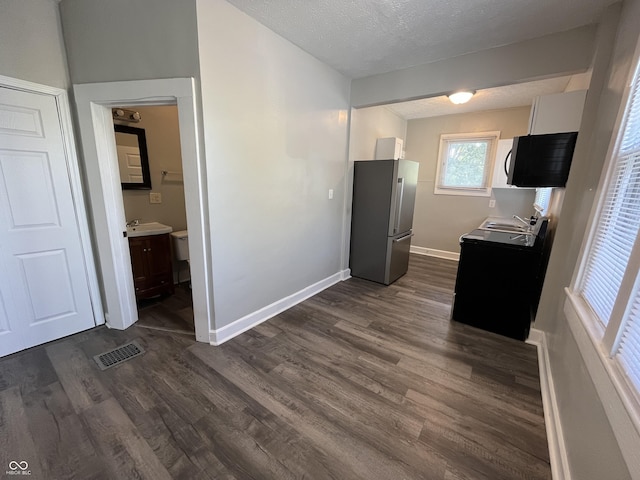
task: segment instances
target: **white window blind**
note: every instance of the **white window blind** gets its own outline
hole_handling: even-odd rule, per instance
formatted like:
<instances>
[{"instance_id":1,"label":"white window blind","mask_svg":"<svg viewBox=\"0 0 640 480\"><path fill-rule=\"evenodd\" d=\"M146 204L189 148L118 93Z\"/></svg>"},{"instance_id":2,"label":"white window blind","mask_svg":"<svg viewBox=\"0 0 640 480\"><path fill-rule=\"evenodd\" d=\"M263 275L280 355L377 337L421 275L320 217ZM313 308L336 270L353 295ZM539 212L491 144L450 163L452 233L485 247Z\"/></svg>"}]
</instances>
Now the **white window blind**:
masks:
<instances>
[{"instance_id":1,"label":"white window blind","mask_svg":"<svg viewBox=\"0 0 640 480\"><path fill-rule=\"evenodd\" d=\"M635 77L629 108L619 153L622 163L629 164L630 178L625 204L631 205L628 209L624 208L621 214L627 215L626 220L636 227L635 232L637 243L638 227L640 223L640 172L640 66ZM631 308L627 309L627 318L623 318L618 349L616 355L630 382L634 385L636 392L640 392L640 286L637 280ZM639 265L630 265L626 268L634 268L638 270ZM628 230L633 230L630 226Z\"/></svg>"},{"instance_id":2,"label":"white window blind","mask_svg":"<svg viewBox=\"0 0 640 480\"><path fill-rule=\"evenodd\" d=\"M637 72L631 91L629 105L622 129L622 135L613 161L615 165L597 221L594 239L588 253L588 258L581 290L581 294L594 311L601 322L606 326L610 319L613 308L640 226L640 84Z\"/></svg>"},{"instance_id":3,"label":"white window blind","mask_svg":"<svg viewBox=\"0 0 640 480\"><path fill-rule=\"evenodd\" d=\"M636 391L640 391L640 290L636 290L635 296L629 316L623 324L618 351L616 356L628 379L634 386Z\"/></svg>"},{"instance_id":4,"label":"white window blind","mask_svg":"<svg viewBox=\"0 0 640 480\"><path fill-rule=\"evenodd\" d=\"M604 325L608 323L637 234L640 223L640 163L636 157L626 156L619 159L610 185L607 192L598 223L598 228L591 251L591 255L588 261L582 294Z\"/></svg>"}]
</instances>

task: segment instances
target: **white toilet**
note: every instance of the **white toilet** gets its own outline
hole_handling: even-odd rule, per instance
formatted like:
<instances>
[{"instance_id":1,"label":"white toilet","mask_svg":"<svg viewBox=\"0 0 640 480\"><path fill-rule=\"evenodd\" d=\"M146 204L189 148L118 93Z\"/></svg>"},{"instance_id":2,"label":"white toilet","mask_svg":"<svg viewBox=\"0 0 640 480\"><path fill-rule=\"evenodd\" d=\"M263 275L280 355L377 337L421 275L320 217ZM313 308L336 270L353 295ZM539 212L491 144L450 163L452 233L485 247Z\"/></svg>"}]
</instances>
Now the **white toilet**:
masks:
<instances>
[{"instance_id":1,"label":"white toilet","mask_svg":"<svg viewBox=\"0 0 640 480\"><path fill-rule=\"evenodd\" d=\"M177 231L170 234L172 238L174 257L177 262L184 261L189 262L189 256L188 233L187 229L181 231ZM180 282L180 271L178 268L178 282Z\"/></svg>"}]
</instances>

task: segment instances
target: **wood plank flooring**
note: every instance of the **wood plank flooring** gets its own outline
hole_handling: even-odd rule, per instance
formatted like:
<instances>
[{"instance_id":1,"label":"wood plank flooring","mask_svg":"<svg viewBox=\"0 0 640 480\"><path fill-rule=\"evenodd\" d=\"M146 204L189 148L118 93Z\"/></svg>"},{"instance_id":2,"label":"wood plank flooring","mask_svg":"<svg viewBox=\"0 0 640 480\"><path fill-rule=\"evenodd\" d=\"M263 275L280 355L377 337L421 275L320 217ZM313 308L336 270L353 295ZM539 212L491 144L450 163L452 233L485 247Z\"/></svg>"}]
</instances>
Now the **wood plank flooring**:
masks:
<instances>
[{"instance_id":1,"label":"wood plank flooring","mask_svg":"<svg viewBox=\"0 0 640 480\"><path fill-rule=\"evenodd\" d=\"M412 255L409 273L389 288L355 278L338 284L217 348L197 342L187 335L136 327L123 332L99 328L29 350L0 360L0 473L13 461L28 461L31 478L56 479L301 479L414 479L447 480L551 479L535 347L448 320L457 265L451 261ZM147 353L102 372L91 357L136 338Z\"/></svg>"},{"instance_id":2,"label":"wood plank flooring","mask_svg":"<svg viewBox=\"0 0 640 480\"><path fill-rule=\"evenodd\" d=\"M195 332L193 308L191 289L189 287L189 281L175 286L175 294L168 296L163 296L152 299L147 299L138 301L138 311L139 319L135 326L187 334L195 336Z\"/></svg>"}]
</instances>

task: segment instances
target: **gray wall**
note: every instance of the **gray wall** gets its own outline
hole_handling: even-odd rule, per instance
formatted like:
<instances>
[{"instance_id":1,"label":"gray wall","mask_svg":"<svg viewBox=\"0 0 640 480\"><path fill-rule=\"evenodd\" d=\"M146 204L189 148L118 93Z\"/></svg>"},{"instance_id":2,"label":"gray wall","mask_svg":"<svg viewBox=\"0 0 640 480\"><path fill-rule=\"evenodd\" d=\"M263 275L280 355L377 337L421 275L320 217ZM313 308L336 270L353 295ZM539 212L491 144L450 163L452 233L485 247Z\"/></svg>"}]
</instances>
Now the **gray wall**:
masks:
<instances>
[{"instance_id":1,"label":"gray wall","mask_svg":"<svg viewBox=\"0 0 640 480\"><path fill-rule=\"evenodd\" d=\"M536 324L547 334L551 367L573 478L584 480L599 480L605 478L625 479L630 477L592 381L569 327L563 309L564 296L563 288L569 285L574 272L602 168L613 132L614 125L640 33L640 0L627 0L619 17L619 4L610 7L598 30L592 80L587 97L580 133L565 194L562 214L559 221Z\"/></svg>"},{"instance_id":2,"label":"gray wall","mask_svg":"<svg viewBox=\"0 0 640 480\"><path fill-rule=\"evenodd\" d=\"M82 83L181 77L198 77L198 50L195 0L61 0L60 9L72 83Z\"/></svg>"},{"instance_id":3,"label":"gray wall","mask_svg":"<svg viewBox=\"0 0 640 480\"><path fill-rule=\"evenodd\" d=\"M70 86L57 3L53 0L1 0L0 5L0 74L7 76L42 84L66 89Z\"/></svg>"},{"instance_id":4,"label":"gray wall","mask_svg":"<svg viewBox=\"0 0 640 480\"><path fill-rule=\"evenodd\" d=\"M469 133L485 131L501 131L501 140L527 134L530 107L514 108L443 116L412 120L408 121L406 145L406 158L420 162L419 178L414 219L414 233L413 246L459 253L459 236L476 228L488 216L502 216L509 217L513 215L528 216L534 213L532 205L535 197L535 189L494 189L490 197L434 194L434 190L441 133ZM496 207L489 208L490 198L496 199Z\"/></svg>"},{"instance_id":5,"label":"gray wall","mask_svg":"<svg viewBox=\"0 0 640 480\"><path fill-rule=\"evenodd\" d=\"M352 84L351 100L354 107L377 105L424 97L443 95L457 89L469 88L476 89L507 85L542 77L585 71L590 67L596 30L596 26L587 26L564 32L522 42L392 72L354 80Z\"/></svg>"},{"instance_id":6,"label":"gray wall","mask_svg":"<svg viewBox=\"0 0 640 480\"><path fill-rule=\"evenodd\" d=\"M337 273L341 270L349 97L349 80L222 0L199 0L197 4L202 96L213 263L215 310L215 329L220 328ZM328 189L333 189L334 199L328 199Z\"/></svg>"}]
</instances>

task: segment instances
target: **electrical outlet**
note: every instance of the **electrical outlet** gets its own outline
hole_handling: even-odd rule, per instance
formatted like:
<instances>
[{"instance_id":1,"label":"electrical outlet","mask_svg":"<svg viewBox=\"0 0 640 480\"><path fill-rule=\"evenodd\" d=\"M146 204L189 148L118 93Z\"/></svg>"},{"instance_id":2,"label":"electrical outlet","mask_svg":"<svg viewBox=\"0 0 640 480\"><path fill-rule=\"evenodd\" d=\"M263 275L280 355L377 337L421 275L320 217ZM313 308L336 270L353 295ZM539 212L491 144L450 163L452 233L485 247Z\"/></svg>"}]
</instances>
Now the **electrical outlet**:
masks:
<instances>
[{"instance_id":1,"label":"electrical outlet","mask_svg":"<svg viewBox=\"0 0 640 480\"><path fill-rule=\"evenodd\" d=\"M495 203L496 203L495 199L490 199L489 202L489 208L493 208L495 207Z\"/></svg>"},{"instance_id":2,"label":"electrical outlet","mask_svg":"<svg viewBox=\"0 0 640 480\"><path fill-rule=\"evenodd\" d=\"M334 195L334 191L333 189L329 189L328 194L328 199L332 200Z\"/></svg>"},{"instance_id":3,"label":"electrical outlet","mask_svg":"<svg viewBox=\"0 0 640 480\"><path fill-rule=\"evenodd\" d=\"M149 195L149 202L152 204L161 204L162 202L161 193L155 192L150 192Z\"/></svg>"}]
</instances>

